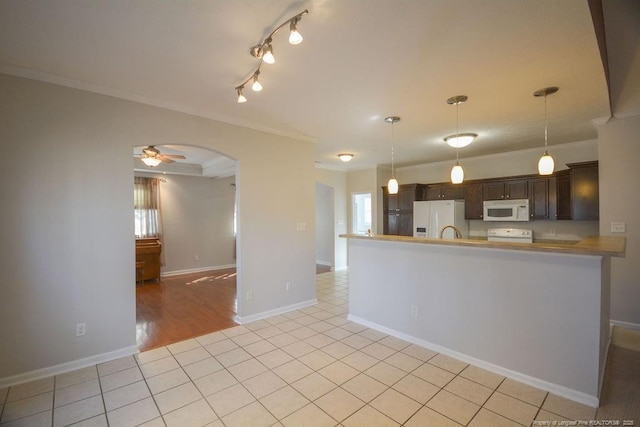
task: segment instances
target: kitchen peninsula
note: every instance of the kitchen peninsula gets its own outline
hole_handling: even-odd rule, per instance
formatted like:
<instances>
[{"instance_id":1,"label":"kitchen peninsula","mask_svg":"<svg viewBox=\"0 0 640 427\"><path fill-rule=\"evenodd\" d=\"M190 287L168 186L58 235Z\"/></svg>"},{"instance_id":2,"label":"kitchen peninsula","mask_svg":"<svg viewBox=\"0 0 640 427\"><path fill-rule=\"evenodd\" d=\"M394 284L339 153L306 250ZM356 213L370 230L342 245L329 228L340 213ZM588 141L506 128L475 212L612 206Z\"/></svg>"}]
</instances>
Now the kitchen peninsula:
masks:
<instances>
[{"instance_id":1,"label":"kitchen peninsula","mask_svg":"<svg viewBox=\"0 0 640 427\"><path fill-rule=\"evenodd\" d=\"M582 403L597 407L609 338L610 258L625 256L626 238L608 237L592 237L574 244L510 243L460 239L430 239L395 236L340 235L349 240L349 319L406 340Z\"/></svg>"}]
</instances>

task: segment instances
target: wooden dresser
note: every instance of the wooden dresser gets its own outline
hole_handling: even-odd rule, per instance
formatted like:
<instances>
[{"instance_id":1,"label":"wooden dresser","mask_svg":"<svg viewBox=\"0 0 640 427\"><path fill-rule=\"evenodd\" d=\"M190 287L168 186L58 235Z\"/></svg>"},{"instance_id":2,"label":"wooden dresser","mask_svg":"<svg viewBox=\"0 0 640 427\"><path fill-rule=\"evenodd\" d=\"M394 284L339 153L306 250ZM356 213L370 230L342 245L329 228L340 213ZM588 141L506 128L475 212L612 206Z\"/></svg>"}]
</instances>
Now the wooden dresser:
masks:
<instances>
[{"instance_id":1,"label":"wooden dresser","mask_svg":"<svg viewBox=\"0 0 640 427\"><path fill-rule=\"evenodd\" d=\"M154 238L149 239L136 239L136 280L137 282L141 281L152 280L160 281L161 255L161 244L159 240Z\"/></svg>"}]
</instances>

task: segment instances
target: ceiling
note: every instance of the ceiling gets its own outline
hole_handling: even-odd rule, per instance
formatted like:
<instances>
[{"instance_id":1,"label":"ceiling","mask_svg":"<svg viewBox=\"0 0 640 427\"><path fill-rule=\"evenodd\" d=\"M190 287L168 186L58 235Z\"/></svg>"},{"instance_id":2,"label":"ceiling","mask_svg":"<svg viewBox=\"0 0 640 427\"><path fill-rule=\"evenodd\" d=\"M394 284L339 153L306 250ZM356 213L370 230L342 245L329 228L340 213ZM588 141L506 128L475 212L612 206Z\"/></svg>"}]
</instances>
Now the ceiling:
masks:
<instances>
[{"instance_id":1,"label":"ceiling","mask_svg":"<svg viewBox=\"0 0 640 427\"><path fill-rule=\"evenodd\" d=\"M459 106L459 131L478 133L475 143L459 151L462 158L543 146L544 101L532 92L551 85L561 89L547 99L550 145L597 138L593 120L610 117L609 93L587 0L547 0L525 1L501 0L290 0L136 0L4 0L0 2L0 72L67 85L314 142L318 166L346 171L391 163L391 126L383 121L386 116L396 115L402 118L394 127L395 165L407 165L455 159L455 150L446 145L442 138L456 132L456 109L445 102L454 95L468 95L468 101ZM305 40L295 47L287 42L287 27L273 37L275 65L262 65L260 79L265 89L257 94L245 88L247 103L237 104L235 87L252 75L259 61L249 54L249 48L261 42L275 27L306 8L309 12L297 26ZM188 146L188 141L158 147L163 152L187 155L186 163L205 165L220 161ZM356 155L350 163L342 163L336 156L343 151ZM209 166L211 177L219 174Z\"/></svg>"}]
</instances>

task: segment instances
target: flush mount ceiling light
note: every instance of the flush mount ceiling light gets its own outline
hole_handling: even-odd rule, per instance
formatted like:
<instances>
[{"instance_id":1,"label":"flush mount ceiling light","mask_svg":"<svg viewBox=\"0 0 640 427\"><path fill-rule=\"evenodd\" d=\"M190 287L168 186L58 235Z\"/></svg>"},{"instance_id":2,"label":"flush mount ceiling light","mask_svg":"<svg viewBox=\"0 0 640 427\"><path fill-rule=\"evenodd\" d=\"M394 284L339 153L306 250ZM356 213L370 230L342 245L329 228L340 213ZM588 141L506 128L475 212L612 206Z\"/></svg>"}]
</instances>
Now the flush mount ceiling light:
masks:
<instances>
[{"instance_id":1,"label":"flush mount ceiling light","mask_svg":"<svg viewBox=\"0 0 640 427\"><path fill-rule=\"evenodd\" d=\"M344 162L349 162L354 156L353 154L349 153L342 153L338 155L338 157L339 159Z\"/></svg>"},{"instance_id":2,"label":"flush mount ceiling light","mask_svg":"<svg viewBox=\"0 0 640 427\"><path fill-rule=\"evenodd\" d=\"M451 135L444 138L445 142L450 146L454 148L462 148L468 146L478 135L474 133L460 133L455 135Z\"/></svg>"},{"instance_id":3,"label":"flush mount ceiling light","mask_svg":"<svg viewBox=\"0 0 640 427\"><path fill-rule=\"evenodd\" d=\"M260 73L260 69L263 63L271 64L275 64L275 57L273 53L273 35L279 30L289 23L290 29L289 43L295 45L301 43L303 39L302 35L297 30L297 24L301 19L302 16L308 13L307 9L284 22L271 32L267 38L262 42L250 49L250 54L255 57L260 59L260 63L254 73L241 84L235 87L238 96L237 103L244 103L248 101L242 92L246 84L253 80L251 88L255 91L260 91L264 88L258 79Z\"/></svg>"},{"instance_id":4,"label":"flush mount ceiling light","mask_svg":"<svg viewBox=\"0 0 640 427\"><path fill-rule=\"evenodd\" d=\"M447 100L447 104L456 106L456 134L445 138L445 140L448 144L456 149L456 163L451 171L451 182L454 184L459 184L463 182L464 178L464 172L462 166L459 164L458 149L465 146L469 145L477 135L469 133L460 134L458 130L459 126L459 104L466 102L469 98L464 95L459 95L450 98Z\"/></svg>"},{"instance_id":5,"label":"flush mount ceiling light","mask_svg":"<svg viewBox=\"0 0 640 427\"><path fill-rule=\"evenodd\" d=\"M549 175L553 173L554 169L554 161L547 151L548 137L547 108L547 102L546 100L547 96L555 93L560 89L557 87L547 87L534 92L534 97L540 97L544 96L544 117L545 121L544 128L544 142L545 150L543 155L540 159L538 163L538 171L540 175Z\"/></svg>"},{"instance_id":6,"label":"flush mount ceiling light","mask_svg":"<svg viewBox=\"0 0 640 427\"><path fill-rule=\"evenodd\" d=\"M391 177L388 182L388 194L397 194L399 189L399 185L397 180L395 179L394 168L394 126L393 126L396 122L400 121L400 117L394 116L384 118L385 122L390 123L392 128L391 135Z\"/></svg>"}]
</instances>

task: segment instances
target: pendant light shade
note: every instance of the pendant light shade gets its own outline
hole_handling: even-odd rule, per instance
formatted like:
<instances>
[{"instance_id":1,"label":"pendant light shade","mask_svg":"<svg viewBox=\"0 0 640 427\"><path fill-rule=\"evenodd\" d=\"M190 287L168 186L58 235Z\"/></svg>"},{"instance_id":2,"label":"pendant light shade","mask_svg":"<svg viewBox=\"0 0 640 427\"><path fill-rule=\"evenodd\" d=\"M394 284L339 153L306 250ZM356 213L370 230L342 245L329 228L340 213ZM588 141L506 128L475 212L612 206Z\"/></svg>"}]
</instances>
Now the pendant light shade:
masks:
<instances>
[{"instance_id":1,"label":"pendant light shade","mask_svg":"<svg viewBox=\"0 0 640 427\"><path fill-rule=\"evenodd\" d=\"M538 170L540 175L551 175L554 171L554 162L553 158L547 153L546 149L543 155L539 160L538 165Z\"/></svg>"},{"instance_id":2,"label":"pendant light shade","mask_svg":"<svg viewBox=\"0 0 640 427\"><path fill-rule=\"evenodd\" d=\"M451 182L454 184L459 184L463 182L464 178L464 172L462 168L459 163L460 162L456 162L456 165L452 168L451 173Z\"/></svg>"},{"instance_id":3,"label":"pendant light shade","mask_svg":"<svg viewBox=\"0 0 640 427\"><path fill-rule=\"evenodd\" d=\"M387 184L389 194L397 194L399 189L399 185L397 180L395 178L391 178L388 182L388 186Z\"/></svg>"},{"instance_id":4,"label":"pendant light shade","mask_svg":"<svg viewBox=\"0 0 640 427\"><path fill-rule=\"evenodd\" d=\"M400 121L400 117L394 116L384 118L385 122L392 124L392 131L391 140L392 144L391 149L391 177L388 183L387 188L389 194L397 194L399 189L399 185L397 180L395 179L394 168L394 136L393 127L394 123Z\"/></svg>"},{"instance_id":5,"label":"pendant light shade","mask_svg":"<svg viewBox=\"0 0 640 427\"><path fill-rule=\"evenodd\" d=\"M539 159L538 166L538 171L540 175L551 175L554 171L554 161L550 154L549 154L547 150L548 140L548 131L547 108L547 100L546 102L547 95L555 94L558 90L558 87L547 87L534 92L534 97L544 97L544 118L545 122L544 127L544 142L545 150L543 156Z\"/></svg>"}]
</instances>

